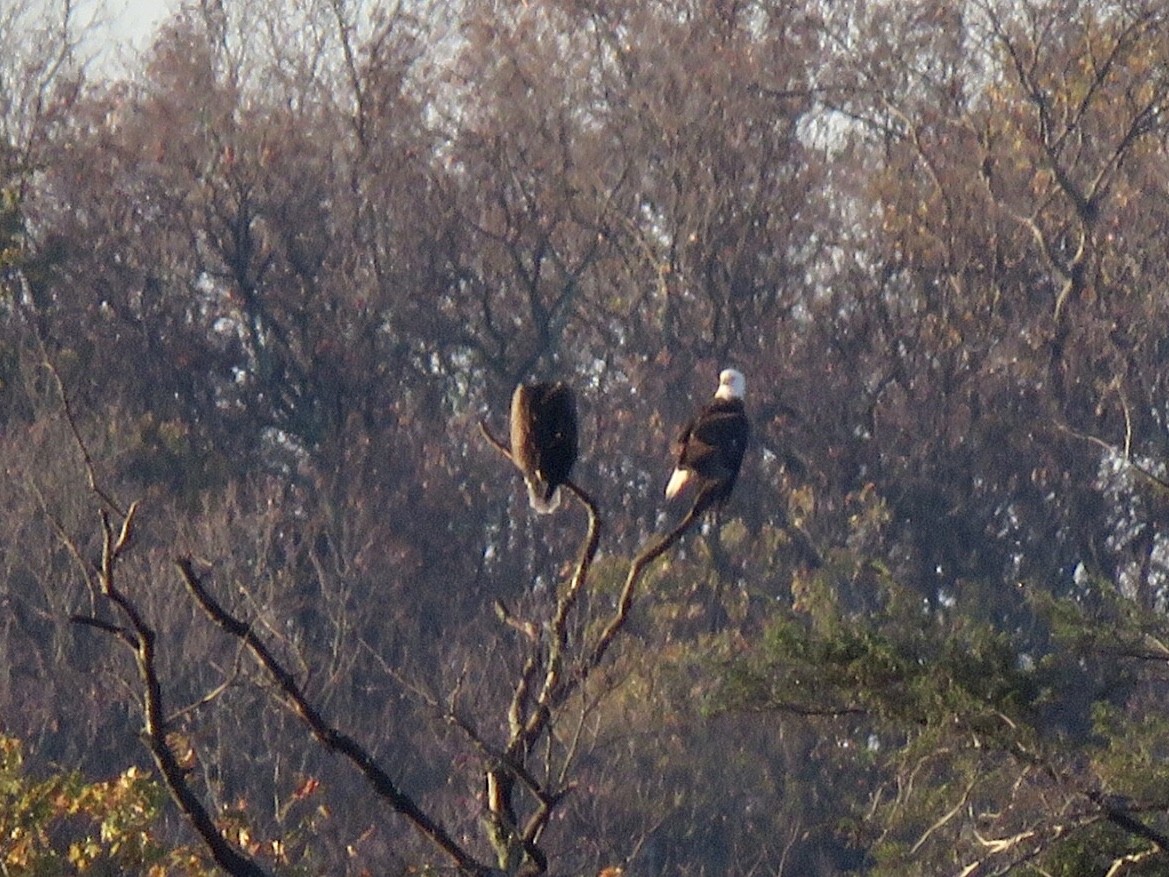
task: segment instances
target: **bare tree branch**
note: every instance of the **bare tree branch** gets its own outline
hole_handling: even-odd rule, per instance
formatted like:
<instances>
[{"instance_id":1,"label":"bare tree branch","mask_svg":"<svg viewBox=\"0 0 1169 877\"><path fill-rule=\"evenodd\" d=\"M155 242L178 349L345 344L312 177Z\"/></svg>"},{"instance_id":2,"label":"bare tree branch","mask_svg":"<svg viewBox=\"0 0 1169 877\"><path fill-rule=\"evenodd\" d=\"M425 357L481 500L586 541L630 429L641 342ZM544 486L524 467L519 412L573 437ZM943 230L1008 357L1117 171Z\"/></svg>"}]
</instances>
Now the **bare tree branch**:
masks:
<instances>
[{"instance_id":1,"label":"bare tree branch","mask_svg":"<svg viewBox=\"0 0 1169 877\"><path fill-rule=\"evenodd\" d=\"M1169 836L1151 827L1135 817L1129 809L1120 806L1109 800L1108 796L1096 791L1092 791L1085 794L1100 810L1104 818L1131 834L1152 842L1163 853L1169 852Z\"/></svg>"},{"instance_id":2,"label":"bare tree branch","mask_svg":"<svg viewBox=\"0 0 1169 877\"><path fill-rule=\"evenodd\" d=\"M235 877L266 877L267 872L252 860L229 844L217 827L213 818L187 781L186 773L168 742L162 688L156 669L156 634L146 621L136 603L116 585L117 564L130 542L133 523L138 506L135 501L129 508L116 534L107 512L102 511L103 547L100 580L101 593L115 605L128 624L124 627L93 618L76 616L72 620L76 623L113 634L132 651L143 690L144 741L171 796L202 840L218 866Z\"/></svg>"},{"instance_id":3,"label":"bare tree branch","mask_svg":"<svg viewBox=\"0 0 1169 877\"><path fill-rule=\"evenodd\" d=\"M76 445L82 455L90 491L99 498L112 510L129 521L130 515L116 500L101 487L97 479L94 461L86 443L82 437L72 410L70 399L58 370L48 355L41 332L37 331L37 337L45 368L50 372L57 388L66 422Z\"/></svg>"},{"instance_id":4,"label":"bare tree branch","mask_svg":"<svg viewBox=\"0 0 1169 877\"><path fill-rule=\"evenodd\" d=\"M559 597L550 626L551 635L547 658L541 659L539 644L534 644L513 697L510 713L512 736L504 758L488 773L489 806L498 822L500 858L505 858L506 836L515 826L512 776L504 776L510 764L521 763L553 722L558 711L579 689L602 663L610 647L627 622L637 586L649 565L675 545L696 522L707 505L710 488L704 488L695 498L688 512L671 530L642 550L633 560L617 603L612 615L591 647L583 649L571 673L564 672L568 617L585 583L599 543L600 517L592 497L570 480L564 484L587 508L589 515L589 526L581 556L569 585ZM542 874L547 865L536 845L565 789L556 794L545 789L518 839L533 865L532 874ZM529 685L542 662L545 669L545 677L533 708L524 715ZM485 422L480 420L479 426L483 435L506 459L511 460L510 450L504 442L494 436Z\"/></svg>"},{"instance_id":5,"label":"bare tree branch","mask_svg":"<svg viewBox=\"0 0 1169 877\"><path fill-rule=\"evenodd\" d=\"M305 695L289 671L282 665L248 624L234 617L210 594L197 575L189 558L179 558L176 563L186 587L207 616L224 631L239 640L277 685L286 704L309 728L315 738L329 750L341 754L355 765L378 795L387 801L419 831L454 861L462 873L487 877L495 872L475 859L440 825L400 788L368 751L355 740L328 723Z\"/></svg>"}]
</instances>

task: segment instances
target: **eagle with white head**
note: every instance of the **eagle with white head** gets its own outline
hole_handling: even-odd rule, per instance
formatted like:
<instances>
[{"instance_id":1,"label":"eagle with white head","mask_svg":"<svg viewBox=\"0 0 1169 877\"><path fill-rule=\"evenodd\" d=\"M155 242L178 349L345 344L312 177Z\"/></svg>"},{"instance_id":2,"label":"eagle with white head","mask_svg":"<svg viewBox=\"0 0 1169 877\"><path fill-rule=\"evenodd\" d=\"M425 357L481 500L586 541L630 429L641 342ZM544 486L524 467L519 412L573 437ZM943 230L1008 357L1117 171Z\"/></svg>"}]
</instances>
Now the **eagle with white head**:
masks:
<instances>
[{"instance_id":1,"label":"eagle with white head","mask_svg":"<svg viewBox=\"0 0 1169 877\"><path fill-rule=\"evenodd\" d=\"M665 490L666 498L673 499L693 482L698 481L700 491L695 500L698 513L716 503L722 506L729 498L737 479L749 437L749 424L744 405L745 377L737 369L726 369L720 373L718 387L713 398L682 431L676 442L677 463Z\"/></svg>"}]
</instances>

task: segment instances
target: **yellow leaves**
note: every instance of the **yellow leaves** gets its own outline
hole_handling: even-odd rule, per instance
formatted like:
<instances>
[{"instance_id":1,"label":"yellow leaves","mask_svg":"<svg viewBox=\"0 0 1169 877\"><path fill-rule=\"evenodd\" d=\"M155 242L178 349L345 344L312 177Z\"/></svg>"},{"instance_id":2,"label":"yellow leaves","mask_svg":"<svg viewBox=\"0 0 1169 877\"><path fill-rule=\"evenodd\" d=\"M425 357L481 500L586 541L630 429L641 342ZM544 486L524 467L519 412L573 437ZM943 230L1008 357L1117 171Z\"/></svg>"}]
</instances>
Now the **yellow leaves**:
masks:
<instances>
[{"instance_id":1,"label":"yellow leaves","mask_svg":"<svg viewBox=\"0 0 1169 877\"><path fill-rule=\"evenodd\" d=\"M189 735L173 731L167 734L167 743L174 755L179 766L186 771L193 770L198 760L197 754L192 740Z\"/></svg>"},{"instance_id":2,"label":"yellow leaves","mask_svg":"<svg viewBox=\"0 0 1169 877\"><path fill-rule=\"evenodd\" d=\"M101 845L92 839L88 838L71 845L68 854L68 861L76 870L84 872L94 865L102 854Z\"/></svg>"},{"instance_id":3,"label":"yellow leaves","mask_svg":"<svg viewBox=\"0 0 1169 877\"><path fill-rule=\"evenodd\" d=\"M0 775L6 774L10 771L16 771L21 767L23 759L22 750L19 741L13 738L5 737L0 737Z\"/></svg>"},{"instance_id":4,"label":"yellow leaves","mask_svg":"<svg viewBox=\"0 0 1169 877\"><path fill-rule=\"evenodd\" d=\"M63 774L38 782L23 776L21 742L12 738L0 737L0 873L84 873L95 870L156 875L173 874L211 874L199 853L182 847L168 852L157 835L164 795L150 773L133 765L111 780L88 783L75 774ZM72 838L66 845L63 836Z\"/></svg>"},{"instance_id":5,"label":"yellow leaves","mask_svg":"<svg viewBox=\"0 0 1169 877\"><path fill-rule=\"evenodd\" d=\"M893 514L886 500L872 482L868 482L858 491L854 491L847 496L849 540L852 545L864 545L876 541L893 518Z\"/></svg>"},{"instance_id":6,"label":"yellow leaves","mask_svg":"<svg viewBox=\"0 0 1169 877\"><path fill-rule=\"evenodd\" d=\"M741 519L735 518L723 525L720 536L724 546L728 549L734 551L739 550L750 536L749 530Z\"/></svg>"},{"instance_id":7,"label":"yellow leaves","mask_svg":"<svg viewBox=\"0 0 1169 877\"><path fill-rule=\"evenodd\" d=\"M1052 171L1046 168L1036 168L1032 173L1029 187L1032 194L1037 197L1047 194L1051 189L1054 179L1054 175Z\"/></svg>"},{"instance_id":8,"label":"yellow leaves","mask_svg":"<svg viewBox=\"0 0 1169 877\"><path fill-rule=\"evenodd\" d=\"M23 223L16 192L7 188L0 191L0 269L19 265L25 254L20 242Z\"/></svg>"},{"instance_id":9,"label":"yellow leaves","mask_svg":"<svg viewBox=\"0 0 1169 877\"><path fill-rule=\"evenodd\" d=\"M0 840L4 841L6 852L0 862L6 870L17 868L25 869L29 868L32 862L32 838L18 828L12 831L7 837L0 836Z\"/></svg>"},{"instance_id":10,"label":"yellow leaves","mask_svg":"<svg viewBox=\"0 0 1169 877\"><path fill-rule=\"evenodd\" d=\"M258 835L250 821L247 801L241 798L221 811L218 821L218 827L224 838L253 858L266 858L278 863L289 864L290 852L287 842L281 838L268 839ZM319 782L312 777L302 782L293 794L303 793L306 797L312 794Z\"/></svg>"},{"instance_id":11,"label":"yellow leaves","mask_svg":"<svg viewBox=\"0 0 1169 877\"><path fill-rule=\"evenodd\" d=\"M304 800L314 794L320 785L320 781L314 777L309 776L305 778L294 791L293 795L294 799L299 801Z\"/></svg>"},{"instance_id":12,"label":"yellow leaves","mask_svg":"<svg viewBox=\"0 0 1169 877\"><path fill-rule=\"evenodd\" d=\"M796 526L805 526L810 519L814 517L816 505L816 497L811 485L804 485L791 489L788 494L788 510L790 519Z\"/></svg>"},{"instance_id":13,"label":"yellow leaves","mask_svg":"<svg viewBox=\"0 0 1169 877\"><path fill-rule=\"evenodd\" d=\"M158 815L159 798L151 778L138 767L132 766L113 780L95 783L82 787L76 797L69 801L68 813L82 816L97 823L97 836L90 835L72 844L69 851L69 861L81 871L100 862L127 856L133 861L141 861L150 857L155 845L150 834L150 829Z\"/></svg>"}]
</instances>

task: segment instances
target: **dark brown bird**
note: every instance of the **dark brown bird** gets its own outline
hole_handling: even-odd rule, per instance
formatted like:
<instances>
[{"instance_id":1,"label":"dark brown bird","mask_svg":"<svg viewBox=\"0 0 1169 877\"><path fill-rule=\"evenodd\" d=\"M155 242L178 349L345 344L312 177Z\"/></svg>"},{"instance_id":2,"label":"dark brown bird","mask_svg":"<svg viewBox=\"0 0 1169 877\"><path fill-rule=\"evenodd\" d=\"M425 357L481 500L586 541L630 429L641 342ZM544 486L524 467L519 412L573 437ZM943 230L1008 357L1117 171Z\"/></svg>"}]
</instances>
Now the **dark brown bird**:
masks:
<instances>
[{"instance_id":1,"label":"dark brown bird","mask_svg":"<svg viewBox=\"0 0 1169 877\"><path fill-rule=\"evenodd\" d=\"M575 396L571 388L563 382L520 384L514 391L511 404L510 435L512 459L526 480L531 507L541 514L551 513L559 506L560 496L559 486L567 481L578 454L578 428Z\"/></svg>"},{"instance_id":2,"label":"dark brown bird","mask_svg":"<svg viewBox=\"0 0 1169 877\"><path fill-rule=\"evenodd\" d=\"M665 490L667 499L677 496L694 480L700 483L700 491L695 501L700 504L699 513L714 503L723 504L729 498L737 479L749 437L749 424L744 405L745 379L741 372L727 368L720 374L719 385L714 397L684 429L677 440L677 463Z\"/></svg>"}]
</instances>

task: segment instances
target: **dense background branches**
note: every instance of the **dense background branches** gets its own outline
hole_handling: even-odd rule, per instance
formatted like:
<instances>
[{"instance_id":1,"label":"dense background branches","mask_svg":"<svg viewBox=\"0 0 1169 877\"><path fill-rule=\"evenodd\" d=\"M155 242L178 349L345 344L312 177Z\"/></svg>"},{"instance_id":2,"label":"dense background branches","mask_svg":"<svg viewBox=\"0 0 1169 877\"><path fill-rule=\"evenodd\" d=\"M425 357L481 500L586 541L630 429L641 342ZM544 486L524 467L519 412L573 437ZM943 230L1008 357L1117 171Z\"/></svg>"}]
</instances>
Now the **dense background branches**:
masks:
<instances>
[{"instance_id":1,"label":"dense background branches","mask_svg":"<svg viewBox=\"0 0 1169 877\"><path fill-rule=\"evenodd\" d=\"M754 441L733 501L654 566L604 664L560 708L534 756L563 798L540 838L556 874L625 863L630 874L830 874L862 867L889 873L1153 873L1164 866L1164 699L1169 321L1165 278L1169 11L1162 2L584 2L371 4L318 0L297 4L189 2L162 25L139 65L116 77L78 56L87 24L70 5L18 4L0 14L0 497L7 526L0 548L0 711L36 766L60 765L110 779L138 760L129 658L65 623L71 614L104 618L96 584L98 506L141 500L140 525L121 572L164 648L156 656L194 779L217 818L248 834L264 867L388 872L437 858L397 820L370 819L371 793L311 744L232 640L201 623L171 565L185 554L303 684L463 844L480 837L484 776L509 745L506 710L542 620L570 580L588 518L579 504L549 519L531 517L518 481L476 428L483 417L498 431L514 382L529 377L570 379L581 398L583 457L574 475L605 515L605 538L565 640L595 643L639 547L682 515L661 502L672 436L727 363L746 372ZM165 840L192 840L164 809Z\"/></svg>"}]
</instances>

